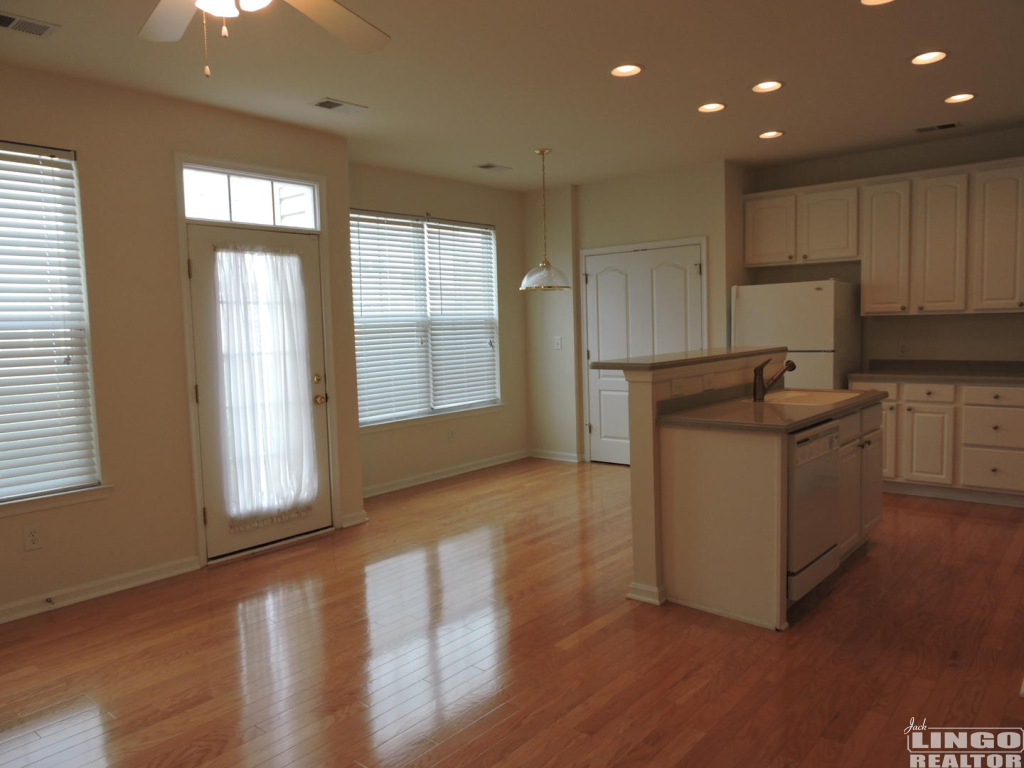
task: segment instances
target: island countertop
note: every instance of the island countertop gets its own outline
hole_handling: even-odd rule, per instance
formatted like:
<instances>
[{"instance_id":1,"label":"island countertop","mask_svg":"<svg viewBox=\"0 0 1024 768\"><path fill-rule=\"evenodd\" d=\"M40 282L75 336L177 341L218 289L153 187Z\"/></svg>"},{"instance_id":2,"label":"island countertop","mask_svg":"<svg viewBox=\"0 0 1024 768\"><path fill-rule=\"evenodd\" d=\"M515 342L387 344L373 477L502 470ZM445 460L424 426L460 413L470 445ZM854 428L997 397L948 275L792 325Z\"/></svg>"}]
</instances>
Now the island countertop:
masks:
<instances>
[{"instance_id":1,"label":"island countertop","mask_svg":"<svg viewBox=\"0 0 1024 768\"><path fill-rule=\"evenodd\" d=\"M769 348L755 347L733 346L683 352L668 353L590 362L590 369L600 370L652 371L746 357L761 353L770 356L780 353L784 354L788 351L786 347L773 347Z\"/></svg>"},{"instance_id":2,"label":"island countertop","mask_svg":"<svg viewBox=\"0 0 1024 768\"><path fill-rule=\"evenodd\" d=\"M659 426L671 426L768 431L791 433L832 418L838 418L883 401L887 395L886 391L866 390L853 397L834 403L818 405L798 405L781 402L754 402L749 398L721 402L701 407L666 414L658 417Z\"/></svg>"}]
</instances>

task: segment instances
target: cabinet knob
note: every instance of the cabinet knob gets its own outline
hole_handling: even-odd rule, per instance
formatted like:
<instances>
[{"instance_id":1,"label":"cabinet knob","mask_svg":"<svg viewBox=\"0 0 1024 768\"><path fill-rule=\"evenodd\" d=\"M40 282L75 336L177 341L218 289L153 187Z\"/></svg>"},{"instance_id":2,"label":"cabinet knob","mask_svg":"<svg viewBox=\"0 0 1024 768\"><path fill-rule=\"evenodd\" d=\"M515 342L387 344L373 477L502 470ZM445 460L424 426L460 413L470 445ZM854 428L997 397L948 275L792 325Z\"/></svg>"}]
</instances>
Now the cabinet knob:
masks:
<instances>
[{"instance_id":1,"label":"cabinet knob","mask_svg":"<svg viewBox=\"0 0 1024 768\"><path fill-rule=\"evenodd\" d=\"M900 310L902 311L906 311L907 308L906 305L901 305Z\"/></svg>"},{"instance_id":2,"label":"cabinet knob","mask_svg":"<svg viewBox=\"0 0 1024 768\"><path fill-rule=\"evenodd\" d=\"M997 473L998 469L994 467L990 469L992 473Z\"/></svg>"},{"instance_id":3,"label":"cabinet knob","mask_svg":"<svg viewBox=\"0 0 1024 768\"><path fill-rule=\"evenodd\" d=\"M998 425L994 425L992 428L993 430L998 431L999 427Z\"/></svg>"},{"instance_id":4,"label":"cabinet knob","mask_svg":"<svg viewBox=\"0 0 1024 768\"><path fill-rule=\"evenodd\" d=\"M997 400L1000 399L1000 395L998 394L994 394L992 398Z\"/></svg>"},{"instance_id":5,"label":"cabinet knob","mask_svg":"<svg viewBox=\"0 0 1024 768\"><path fill-rule=\"evenodd\" d=\"M1024 307L1024 301L1022 301L1018 303L1018 307Z\"/></svg>"},{"instance_id":6,"label":"cabinet knob","mask_svg":"<svg viewBox=\"0 0 1024 768\"><path fill-rule=\"evenodd\" d=\"M872 445L872 441L870 440L865 441L865 443L868 446Z\"/></svg>"},{"instance_id":7,"label":"cabinet knob","mask_svg":"<svg viewBox=\"0 0 1024 768\"><path fill-rule=\"evenodd\" d=\"M926 396L930 396L932 395L932 391L929 390L925 392Z\"/></svg>"},{"instance_id":8,"label":"cabinet knob","mask_svg":"<svg viewBox=\"0 0 1024 768\"><path fill-rule=\"evenodd\" d=\"M810 257L806 254L804 254L802 258L805 260L806 260Z\"/></svg>"},{"instance_id":9,"label":"cabinet knob","mask_svg":"<svg viewBox=\"0 0 1024 768\"><path fill-rule=\"evenodd\" d=\"M794 260L794 255L790 255L786 258L788 258L788 260Z\"/></svg>"},{"instance_id":10,"label":"cabinet knob","mask_svg":"<svg viewBox=\"0 0 1024 768\"><path fill-rule=\"evenodd\" d=\"M908 406L906 409L907 412L911 412L912 410L912 408Z\"/></svg>"}]
</instances>

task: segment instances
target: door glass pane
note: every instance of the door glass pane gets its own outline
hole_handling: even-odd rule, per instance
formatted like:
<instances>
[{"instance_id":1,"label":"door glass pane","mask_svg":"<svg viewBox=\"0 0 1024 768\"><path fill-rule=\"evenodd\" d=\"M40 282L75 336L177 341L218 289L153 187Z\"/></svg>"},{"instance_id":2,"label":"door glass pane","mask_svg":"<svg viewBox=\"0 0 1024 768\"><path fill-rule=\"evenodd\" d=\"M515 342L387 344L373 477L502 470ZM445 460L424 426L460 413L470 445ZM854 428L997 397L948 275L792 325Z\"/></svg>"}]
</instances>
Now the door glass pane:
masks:
<instances>
[{"instance_id":1,"label":"door glass pane","mask_svg":"<svg viewBox=\"0 0 1024 768\"><path fill-rule=\"evenodd\" d=\"M311 229L316 227L316 201L313 185L289 183L274 181L274 195L277 206L277 216L276 223L280 226Z\"/></svg>"},{"instance_id":2,"label":"door glass pane","mask_svg":"<svg viewBox=\"0 0 1024 768\"><path fill-rule=\"evenodd\" d=\"M230 179L231 201L231 216L233 222L270 225L274 225L274 212L271 181L258 178L232 175Z\"/></svg>"},{"instance_id":3,"label":"door glass pane","mask_svg":"<svg viewBox=\"0 0 1024 768\"><path fill-rule=\"evenodd\" d=\"M317 495L318 475L313 428L311 370L301 263L298 256L248 251L217 250L215 275L218 306L218 340L223 482L226 506L232 530L243 530L304 515Z\"/></svg>"}]
</instances>

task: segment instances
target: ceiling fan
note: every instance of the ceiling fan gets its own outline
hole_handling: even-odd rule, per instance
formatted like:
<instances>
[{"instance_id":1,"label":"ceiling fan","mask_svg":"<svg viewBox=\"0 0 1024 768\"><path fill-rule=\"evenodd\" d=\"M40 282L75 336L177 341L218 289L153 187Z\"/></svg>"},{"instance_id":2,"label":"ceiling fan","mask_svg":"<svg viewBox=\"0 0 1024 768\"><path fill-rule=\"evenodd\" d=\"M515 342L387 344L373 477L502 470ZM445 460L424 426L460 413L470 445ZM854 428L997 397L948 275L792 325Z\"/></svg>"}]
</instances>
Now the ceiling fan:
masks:
<instances>
[{"instance_id":1,"label":"ceiling fan","mask_svg":"<svg viewBox=\"0 0 1024 768\"><path fill-rule=\"evenodd\" d=\"M336 37L362 54L382 49L391 39L388 35L358 15L334 0L284 0ZM141 39L156 42L172 42L180 40L196 12L202 11L216 17L236 17L240 14L234 0L160 0L139 33ZM269 5L272 0L239 0L242 11L257 11Z\"/></svg>"}]
</instances>

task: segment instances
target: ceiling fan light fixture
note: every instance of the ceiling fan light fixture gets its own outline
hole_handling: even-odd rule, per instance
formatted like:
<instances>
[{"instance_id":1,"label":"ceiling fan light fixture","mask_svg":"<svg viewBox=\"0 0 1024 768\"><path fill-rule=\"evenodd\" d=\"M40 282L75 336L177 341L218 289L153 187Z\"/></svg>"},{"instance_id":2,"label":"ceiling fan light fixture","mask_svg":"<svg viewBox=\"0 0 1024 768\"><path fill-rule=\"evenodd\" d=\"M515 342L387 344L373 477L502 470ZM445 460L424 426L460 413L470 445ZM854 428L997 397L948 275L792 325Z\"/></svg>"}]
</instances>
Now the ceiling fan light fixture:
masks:
<instances>
[{"instance_id":1,"label":"ceiling fan light fixture","mask_svg":"<svg viewBox=\"0 0 1024 768\"><path fill-rule=\"evenodd\" d=\"M269 5L273 0L239 0L239 4L242 11L253 12L261 10Z\"/></svg>"},{"instance_id":2,"label":"ceiling fan light fixture","mask_svg":"<svg viewBox=\"0 0 1024 768\"><path fill-rule=\"evenodd\" d=\"M234 18L239 16L239 11L234 0L196 0L195 7L211 16L223 18Z\"/></svg>"}]
</instances>

